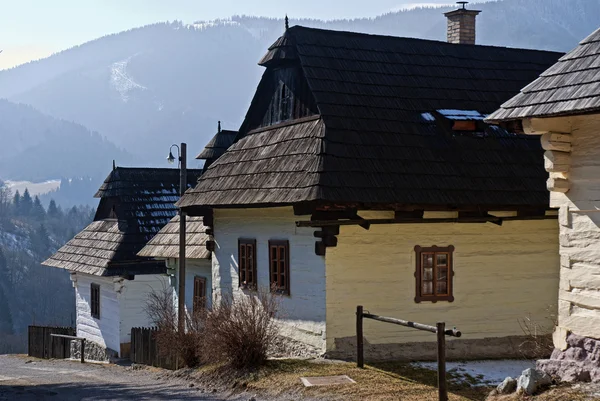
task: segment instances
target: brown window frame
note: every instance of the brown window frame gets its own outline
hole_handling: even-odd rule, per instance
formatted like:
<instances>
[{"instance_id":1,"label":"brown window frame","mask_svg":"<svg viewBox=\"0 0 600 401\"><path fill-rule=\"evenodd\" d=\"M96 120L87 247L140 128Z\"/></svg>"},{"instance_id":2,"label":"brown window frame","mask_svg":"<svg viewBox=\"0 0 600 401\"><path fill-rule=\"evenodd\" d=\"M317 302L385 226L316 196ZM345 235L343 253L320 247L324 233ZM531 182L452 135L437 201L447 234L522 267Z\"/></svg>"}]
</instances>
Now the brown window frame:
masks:
<instances>
[{"instance_id":1,"label":"brown window frame","mask_svg":"<svg viewBox=\"0 0 600 401\"><path fill-rule=\"evenodd\" d=\"M100 307L101 289L100 285L93 283L90 286L90 297L91 315L93 318L100 319Z\"/></svg>"},{"instance_id":2,"label":"brown window frame","mask_svg":"<svg viewBox=\"0 0 600 401\"><path fill-rule=\"evenodd\" d=\"M193 302L192 306L193 308L193 312L195 312L206 307L206 294L207 290L206 285L207 281L205 277L199 276L194 276L193 297Z\"/></svg>"},{"instance_id":3,"label":"brown window frame","mask_svg":"<svg viewBox=\"0 0 600 401\"><path fill-rule=\"evenodd\" d=\"M417 303L430 301L434 303L440 301L454 302L453 290L454 263L454 253L455 247L451 245L445 247L440 247L436 246L428 247L415 246L415 262L416 266L415 275L416 289L415 302ZM446 292L438 294L437 284L438 280L438 255L446 254L446 265L441 265L440 269L447 269L446 276ZM431 282L432 290L432 294L423 294L423 282ZM424 280L424 268L431 268L432 272L431 280ZM430 267L424 265L424 261L423 256L433 254Z\"/></svg>"},{"instance_id":4,"label":"brown window frame","mask_svg":"<svg viewBox=\"0 0 600 401\"><path fill-rule=\"evenodd\" d=\"M253 290L257 289L257 274L256 239L238 239L238 269L239 287L245 289L249 289ZM249 247L252 247L252 253L251 257L247 257ZM248 280L248 273L251 273L252 277L251 281ZM248 267L249 263L253 266Z\"/></svg>"},{"instance_id":5,"label":"brown window frame","mask_svg":"<svg viewBox=\"0 0 600 401\"><path fill-rule=\"evenodd\" d=\"M269 284L270 282L272 292L284 295L290 295L290 267L289 244L289 240L269 240ZM276 273L273 268L274 263L279 263ZM283 279L282 274L280 263L284 263L283 274ZM281 249L284 249L284 257L281 256ZM275 254L275 260L274 257L274 252Z\"/></svg>"}]
</instances>

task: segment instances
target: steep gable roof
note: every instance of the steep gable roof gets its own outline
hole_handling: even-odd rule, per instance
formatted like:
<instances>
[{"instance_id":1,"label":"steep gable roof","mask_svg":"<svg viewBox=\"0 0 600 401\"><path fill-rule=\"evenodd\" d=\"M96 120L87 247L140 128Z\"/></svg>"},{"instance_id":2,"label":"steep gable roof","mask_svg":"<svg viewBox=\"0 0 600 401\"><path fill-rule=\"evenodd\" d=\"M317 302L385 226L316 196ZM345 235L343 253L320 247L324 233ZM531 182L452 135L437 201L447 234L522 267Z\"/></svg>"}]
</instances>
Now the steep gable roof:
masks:
<instances>
[{"instance_id":1,"label":"steep gable roof","mask_svg":"<svg viewBox=\"0 0 600 401\"><path fill-rule=\"evenodd\" d=\"M268 68L299 65L317 104L319 116L258 129L248 119L264 101L260 84L236 143L208 169L194 189L189 191L179 203L183 207L198 205L215 206L268 205L315 201L371 204L400 203L442 205L547 205L546 174L539 162L541 151L539 141L480 123L476 132L453 132L450 117L463 114L485 116L559 58L559 53L485 46L457 45L435 41L292 27L272 46L260 63ZM446 116L440 110L456 110Z\"/></svg>"},{"instance_id":2,"label":"steep gable roof","mask_svg":"<svg viewBox=\"0 0 600 401\"><path fill-rule=\"evenodd\" d=\"M150 240L137 255L143 257L166 258L179 258L179 229L180 217L178 214L166 225ZM193 259L210 259L211 254L206 247L206 243L209 239L206 229L208 228L203 225L203 218L199 217L187 216L186 221L186 258Z\"/></svg>"},{"instance_id":3,"label":"steep gable roof","mask_svg":"<svg viewBox=\"0 0 600 401\"><path fill-rule=\"evenodd\" d=\"M129 274L151 274L165 272L164 262L150 260L136 255L151 238L176 215L177 209L174 204L179 198L179 169L141 168L127 168L119 167L112 170L94 197L101 198L94 221L74 237L42 264L100 276L107 276ZM196 182L200 174L200 170L188 170L188 181L190 187ZM106 207L112 208L107 212Z\"/></svg>"},{"instance_id":4,"label":"steep gable roof","mask_svg":"<svg viewBox=\"0 0 600 401\"><path fill-rule=\"evenodd\" d=\"M593 112L600 110L600 28L585 39L574 49L559 59L559 61L541 74L539 78L523 88L520 93L503 104L500 109L488 117L489 121L515 120L530 117L546 117Z\"/></svg>"}]
</instances>

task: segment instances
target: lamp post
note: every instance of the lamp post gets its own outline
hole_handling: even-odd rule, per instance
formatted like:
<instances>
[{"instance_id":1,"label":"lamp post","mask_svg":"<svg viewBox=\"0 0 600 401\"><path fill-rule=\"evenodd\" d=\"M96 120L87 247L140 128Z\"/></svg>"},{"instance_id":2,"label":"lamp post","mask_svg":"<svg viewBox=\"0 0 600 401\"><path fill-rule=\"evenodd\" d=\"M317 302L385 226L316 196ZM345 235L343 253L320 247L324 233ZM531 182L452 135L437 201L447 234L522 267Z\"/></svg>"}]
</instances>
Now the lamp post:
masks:
<instances>
[{"instance_id":1,"label":"lamp post","mask_svg":"<svg viewBox=\"0 0 600 401\"><path fill-rule=\"evenodd\" d=\"M185 304L186 260L186 214L180 207L179 212L180 217L179 238L179 259L178 263L179 267L178 284L179 291L178 302L178 331L183 333L185 330ZM167 159L169 163L173 164L175 159L172 153L173 147L176 147L178 151L178 155L180 174L180 196L183 196L187 187L187 174L186 159L187 147L186 143L181 143L180 147L175 144L170 147L169 154Z\"/></svg>"}]
</instances>

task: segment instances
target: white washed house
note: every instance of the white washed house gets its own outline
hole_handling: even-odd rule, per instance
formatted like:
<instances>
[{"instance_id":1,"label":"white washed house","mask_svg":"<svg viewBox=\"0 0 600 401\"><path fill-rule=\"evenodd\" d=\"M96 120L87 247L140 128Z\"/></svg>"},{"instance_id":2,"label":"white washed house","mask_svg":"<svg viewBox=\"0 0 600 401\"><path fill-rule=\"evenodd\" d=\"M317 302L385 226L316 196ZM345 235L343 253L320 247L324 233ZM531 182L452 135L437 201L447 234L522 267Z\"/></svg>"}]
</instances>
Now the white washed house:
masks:
<instances>
[{"instance_id":1,"label":"white washed house","mask_svg":"<svg viewBox=\"0 0 600 401\"><path fill-rule=\"evenodd\" d=\"M562 380L600 381L600 369L597 356L600 352L600 128L600 88L597 83L600 72L600 29L593 33L530 84L524 87L520 93L502 105L500 109L489 117L491 121L519 128L529 135L541 135L542 147L546 150L542 160L548 173L547 187L550 192L550 207L559 208L560 237L560 284L554 290L558 295L558 319L553 339L556 350L551 359L539 362L539 366L549 373L560 376Z\"/></svg>"},{"instance_id":2,"label":"white washed house","mask_svg":"<svg viewBox=\"0 0 600 401\"><path fill-rule=\"evenodd\" d=\"M47 260L44 265L69 270L75 291L77 318L77 335L89 340L86 350L86 358L103 360L115 356L129 356L131 327L146 327L152 325L145 310L148 294L169 286L164 262L137 256L137 252L177 213L174 204L179 198L179 169L133 168L114 168L96 194L100 199L94 221L85 228ZM188 170L190 183L195 181L200 172L196 170Z\"/></svg>"},{"instance_id":3,"label":"white washed house","mask_svg":"<svg viewBox=\"0 0 600 401\"><path fill-rule=\"evenodd\" d=\"M349 358L355 351L355 307L362 304L369 312L432 324L442 321L463 331L463 337L449 342L449 358L495 358L531 355L531 350L520 346L528 341L519 322L529 317L543 325L556 307L559 266L556 212L549 209L540 144L528 136L484 123L483 118L560 57L558 53L474 45L474 30L459 26L464 19L474 25L475 12L458 10L447 17L461 35L448 35L451 43L298 27L288 28L259 63L267 68L234 143L202 175L194 189L188 191L177 204L191 215L204 215L204 224L211 228L213 297L228 292L238 297L253 296L255 287L275 286L282 303L285 334L332 356ZM366 352L371 359L435 359L435 338L422 333L375 322L365 326Z\"/></svg>"}]
</instances>

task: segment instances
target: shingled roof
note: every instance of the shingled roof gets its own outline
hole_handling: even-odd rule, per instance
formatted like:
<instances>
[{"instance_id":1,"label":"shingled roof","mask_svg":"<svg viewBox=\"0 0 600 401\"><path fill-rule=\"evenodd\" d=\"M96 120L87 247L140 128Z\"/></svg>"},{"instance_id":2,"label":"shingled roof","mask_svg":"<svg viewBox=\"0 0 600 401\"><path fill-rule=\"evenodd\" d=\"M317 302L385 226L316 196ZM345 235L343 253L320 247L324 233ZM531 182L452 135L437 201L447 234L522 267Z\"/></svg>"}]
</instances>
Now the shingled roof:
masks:
<instances>
[{"instance_id":1,"label":"shingled roof","mask_svg":"<svg viewBox=\"0 0 600 401\"><path fill-rule=\"evenodd\" d=\"M141 168L127 168L119 167L112 170L98 191L95 196L101 198L94 221L85 228L42 264L69 270L102 276L109 276L131 274L150 274L161 273L165 271L164 263L140 257L136 255L151 238L176 215L177 210L174 204L179 198L179 169ZM188 181L191 187L200 175L200 170L188 170Z\"/></svg>"},{"instance_id":2,"label":"shingled roof","mask_svg":"<svg viewBox=\"0 0 600 401\"><path fill-rule=\"evenodd\" d=\"M560 58L558 62L542 73L540 77L522 89L520 93L502 105L499 110L488 117L489 121L515 120L530 117L549 117L570 114L581 114L600 110L600 28L583 40L579 46Z\"/></svg>"},{"instance_id":3,"label":"shingled roof","mask_svg":"<svg viewBox=\"0 0 600 401\"><path fill-rule=\"evenodd\" d=\"M194 189L187 192L180 202L184 208L202 205L215 207L280 205L311 201L352 203L369 207L379 204L398 203L436 205L548 205L548 195L545 187L546 173L539 162L542 151L538 140L507 132L503 128L486 126L481 120L561 57L559 53L487 46L457 45L444 42L314 29L296 26L291 28L272 46L261 62L267 69L234 145L205 172ZM317 106L318 115L261 128L252 122L252 117L264 111L266 91L260 90L272 76L271 66L281 67L299 65ZM452 130L452 116L473 116L478 125L476 132L459 132Z\"/></svg>"},{"instance_id":4,"label":"shingled roof","mask_svg":"<svg viewBox=\"0 0 600 401\"><path fill-rule=\"evenodd\" d=\"M179 258L179 231L180 216L177 215L152 238L137 255L143 257L168 258ZM203 224L203 218L187 216L186 221L186 258L191 259L209 259L211 254L206 247L206 242L210 239L206 232L206 228Z\"/></svg>"}]
</instances>

